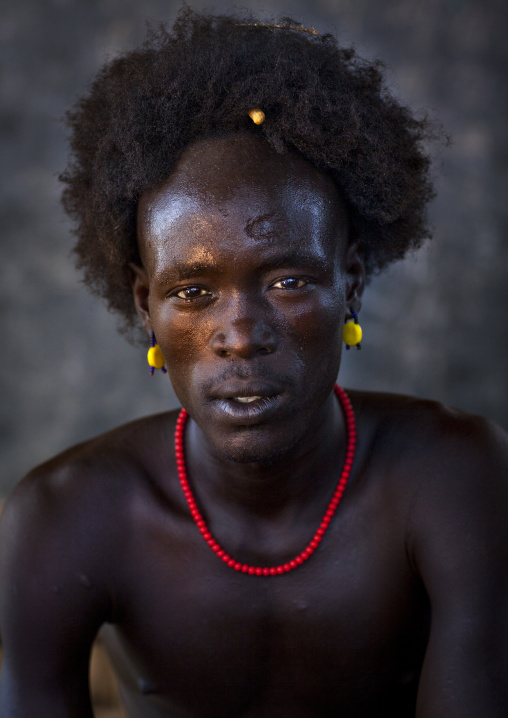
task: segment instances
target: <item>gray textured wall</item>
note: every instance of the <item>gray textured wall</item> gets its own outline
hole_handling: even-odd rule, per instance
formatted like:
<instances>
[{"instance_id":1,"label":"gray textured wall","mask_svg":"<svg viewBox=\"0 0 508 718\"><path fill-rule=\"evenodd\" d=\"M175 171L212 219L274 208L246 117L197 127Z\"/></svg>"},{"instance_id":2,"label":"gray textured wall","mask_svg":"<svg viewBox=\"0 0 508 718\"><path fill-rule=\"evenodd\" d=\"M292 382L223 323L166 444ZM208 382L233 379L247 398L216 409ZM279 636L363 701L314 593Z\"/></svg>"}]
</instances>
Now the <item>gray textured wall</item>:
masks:
<instances>
[{"instance_id":1,"label":"gray textured wall","mask_svg":"<svg viewBox=\"0 0 508 718\"><path fill-rule=\"evenodd\" d=\"M425 395L493 418L508 428L507 389L507 218L506 193L508 160L506 122L507 4L490 0L326 0L250 2L250 8L291 14L320 30L334 30L344 42L354 41L363 55L381 57L390 64L392 87L408 104L429 109L439 117L455 142L439 159L438 199L431 210L436 239L420 255L394 267L369 287L362 316L365 338L363 351L346 354L341 380L345 385ZM1 463L0 494L7 492L29 467L74 443L125 421L175 404L168 382L162 376L148 377L143 351L129 346L115 331L115 320L80 285L72 264L70 227L59 206L58 173L66 163L66 137L60 119L106 57L132 47L144 37L145 19L173 19L179 4L170 0L17 0L1 11L0 40L2 58L0 294L2 324L0 438ZM215 2L214 9L225 10L230 4ZM200 10L205 3L190 0Z\"/></svg>"}]
</instances>

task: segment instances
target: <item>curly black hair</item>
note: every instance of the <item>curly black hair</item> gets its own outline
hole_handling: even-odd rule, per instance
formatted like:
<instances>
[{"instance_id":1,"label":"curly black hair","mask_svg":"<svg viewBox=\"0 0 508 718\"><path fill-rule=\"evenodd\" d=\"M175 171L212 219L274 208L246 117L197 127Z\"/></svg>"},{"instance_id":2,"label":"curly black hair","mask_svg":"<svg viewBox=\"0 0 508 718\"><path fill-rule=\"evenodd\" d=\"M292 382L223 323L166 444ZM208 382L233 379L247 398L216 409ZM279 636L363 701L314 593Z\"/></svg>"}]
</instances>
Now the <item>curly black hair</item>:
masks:
<instances>
[{"instance_id":1,"label":"curly black hair","mask_svg":"<svg viewBox=\"0 0 508 718\"><path fill-rule=\"evenodd\" d=\"M203 137L241 131L259 133L279 152L294 148L318 169L329 173L339 185L349 205L352 226L364 254L368 277L422 244L429 235L425 209L433 194L426 143L437 135L428 117L417 118L388 92L384 78L384 64L359 58L353 49L339 46L334 36L313 34L288 17L268 26L251 17L202 15L184 6L172 28L161 25L150 31L143 46L111 61L98 74L88 93L66 117L72 131L70 163L61 178L65 185L62 204L77 224L77 265L84 270L86 284L107 300L109 308L123 314L127 328L134 326L135 314L130 285L128 262L140 262L136 238L136 214L139 195L166 179L186 146ZM256 127L247 114L254 107L263 108L266 122Z\"/></svg>"}]
</instances>

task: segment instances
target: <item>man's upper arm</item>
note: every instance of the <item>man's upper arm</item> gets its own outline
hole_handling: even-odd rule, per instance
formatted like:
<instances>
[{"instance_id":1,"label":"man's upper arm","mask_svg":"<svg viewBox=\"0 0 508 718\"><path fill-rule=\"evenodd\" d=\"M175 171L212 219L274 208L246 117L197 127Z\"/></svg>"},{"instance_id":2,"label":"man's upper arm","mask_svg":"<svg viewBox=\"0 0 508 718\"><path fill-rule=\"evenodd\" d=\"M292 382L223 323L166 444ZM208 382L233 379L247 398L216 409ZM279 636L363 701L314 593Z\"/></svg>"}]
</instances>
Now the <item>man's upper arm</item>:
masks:
<instances>
[{"instance_id":1,"label":"man's upper arm","mask_svg":"<svg viewBox=\"0 0 508 718\"><path fill-rule=\"evenodd\" d=\"M431 632L420 683L417 718L474 718L501 718L507 716L508 704L508 531L508 442L505 433L481 419L469 418L443 427L444 439L438 442L426 467L412 510L410 526L413 558L430 598L432 615Z\"/></svg>"},{"instance_id":2,"label":"man's upper arm","mask_svg":"<svg viewBox=\"0 0 508 718\"><path fill-rule=\"evenodd\" d=\"M93 557L93 523L64 481L46 481L46 476L36 476L24 481L6 503L0 524L0 625L4 648L4 661L0 683L0 713L3 718L90 718L92 712L88 691L88 666L91 643L100 625L108 616L109 607L108 596L94 574Z\"/></svg>"}]
</instances>

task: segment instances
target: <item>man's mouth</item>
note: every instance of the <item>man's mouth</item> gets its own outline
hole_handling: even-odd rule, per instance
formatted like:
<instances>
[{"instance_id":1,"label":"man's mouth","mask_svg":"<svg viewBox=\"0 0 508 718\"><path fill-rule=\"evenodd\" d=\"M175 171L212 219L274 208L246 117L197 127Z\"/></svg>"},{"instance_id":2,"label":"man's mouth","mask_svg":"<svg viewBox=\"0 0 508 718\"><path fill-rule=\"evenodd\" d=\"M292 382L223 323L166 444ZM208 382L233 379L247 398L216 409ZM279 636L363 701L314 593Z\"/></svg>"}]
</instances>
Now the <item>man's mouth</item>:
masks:
<instances>
[{"instance_id":1,"label":"man's mouth","mask_svg":"<svg viewBox=\"0 0 508 718\"><path fill-rule=\"evenodd\" d=\"M268 419L279 406L281 395L273 395L269 396L257 395L249 396L234 396L213 400L213 407L220 417L230 423L244 426L263 423Z\"/></svg>"},{"instance_id":2,"label":"man's mouth","mask_svg":"<svg viewBox=\"0 0 508 718\"><path fill-rule=\"evenodd\" d=\"M234 380L223 384L212 393L211 404L218 418L237 425L249 425L263 423L278 409L284 392L282 388L271 383L257 380L244 381Z\"/></svg>"}]
</instances>

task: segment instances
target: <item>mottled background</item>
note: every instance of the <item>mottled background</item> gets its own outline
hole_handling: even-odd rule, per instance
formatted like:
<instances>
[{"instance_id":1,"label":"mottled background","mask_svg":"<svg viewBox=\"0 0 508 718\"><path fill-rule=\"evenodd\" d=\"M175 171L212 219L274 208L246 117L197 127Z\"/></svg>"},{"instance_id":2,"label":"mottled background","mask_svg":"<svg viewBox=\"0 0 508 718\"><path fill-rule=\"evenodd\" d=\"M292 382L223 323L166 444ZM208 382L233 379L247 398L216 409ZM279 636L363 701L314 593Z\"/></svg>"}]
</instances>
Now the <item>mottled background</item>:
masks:
<instances>
[{"instance_id":1,"label":"mottled background","mask_svg":"<svg viewBox=\"0 0 508 718\"><path fill-rule=\"evenodd\" d=\"M438 198L431 209L435 235L432 245L374 281L367 291L362 318L365 338L363 351L345 354L341 381L347 386L412 393L433 398L493 418L508 428L507 389L507 209L506 198L508 162L506 88L508 4L489 0L333 0L253 2L249 6L263 18L263 11L289 14L320 30L332 30L346 43L354 42L363 55L382 57L390 67L389 79L394 91L408 103L439 116L454 145L442 152L436 163ZM72 444L135 417L175 405L168 381L160 375L149 378L143 350L128 345L116 331L116 320L80 285L72 263L70 225L60 208L57 176L66 162L66 134L60 119L106 58L134 46L144 37L146 20L173 20L180 3L167 0L17 0L4 4L0 19L2 115L0 272L2 321L0 437L1 464L0 495L5 494L29 467ZM217 1L212 8L223 11L231 5ZM202 10L203 3L191 0L190 5Z\"/></svg>"}]
</instances>

